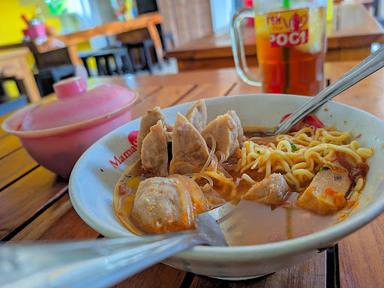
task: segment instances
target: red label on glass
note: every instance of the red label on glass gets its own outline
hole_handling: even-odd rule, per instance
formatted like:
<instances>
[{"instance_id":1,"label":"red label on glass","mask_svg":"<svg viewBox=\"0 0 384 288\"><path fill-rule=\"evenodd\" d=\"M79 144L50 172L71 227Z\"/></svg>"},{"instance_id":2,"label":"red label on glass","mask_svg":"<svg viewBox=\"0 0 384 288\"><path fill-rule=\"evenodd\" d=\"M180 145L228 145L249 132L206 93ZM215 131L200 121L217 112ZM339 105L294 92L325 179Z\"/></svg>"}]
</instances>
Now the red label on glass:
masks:
<instances>
[{"instance_id":1,"label":"red label on glass","mask_svg":"<svg viewBox=\"0 0 384 288\"><path fill-rule=\"evenodd\" d=\"M269 33L269 40L272 47L287 47L300 45L308 43L309 32L308 34L308 18L309 16L308 9L295 9L297 10L292 10L272 12L267 14L266 19L267 24Z\"/></svg>"}]
</instances>

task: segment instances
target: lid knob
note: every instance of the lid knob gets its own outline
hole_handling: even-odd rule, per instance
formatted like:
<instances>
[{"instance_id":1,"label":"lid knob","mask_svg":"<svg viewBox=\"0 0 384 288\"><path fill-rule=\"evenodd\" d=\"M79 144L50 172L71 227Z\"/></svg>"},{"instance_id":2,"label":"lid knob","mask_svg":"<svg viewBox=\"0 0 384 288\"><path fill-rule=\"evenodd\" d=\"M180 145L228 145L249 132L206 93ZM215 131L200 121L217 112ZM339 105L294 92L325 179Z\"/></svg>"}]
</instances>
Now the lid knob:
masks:
<instances>
[{"instance_id":1,"label":"lid knob","mask_svg":"<svg viewBox=\"0 0 384 288\"><path fill-rule=\"evenodd\" d=\"M87 83L85 79L81 77L72 77L60 81L54 84L53 87L56 94L59 99L63 99L81 94L87 91Z\"/></svg>"}]
</instances>

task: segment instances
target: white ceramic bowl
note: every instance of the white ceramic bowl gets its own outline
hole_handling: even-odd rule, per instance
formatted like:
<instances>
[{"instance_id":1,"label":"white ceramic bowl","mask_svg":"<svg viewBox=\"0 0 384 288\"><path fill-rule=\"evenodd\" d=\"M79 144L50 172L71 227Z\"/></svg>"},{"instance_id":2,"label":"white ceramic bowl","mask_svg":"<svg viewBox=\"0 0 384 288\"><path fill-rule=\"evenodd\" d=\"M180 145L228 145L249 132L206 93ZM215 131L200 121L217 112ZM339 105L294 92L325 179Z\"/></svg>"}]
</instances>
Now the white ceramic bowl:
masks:
<instances>
[{"instance_id":1,"label":"white ceramic bowl","mask_svg":"<svg viewBox=\"0 0 384 288\"><path fill-rule=\"evenodd\" d=\"M371 221L384 210L383 184L384 166L384 155L382 146L384 142L384 122L366 112L344 105L332 102L325 105L326 109L322 109L317 114L326 125L334 125L339 129L363 134L360 140L363 145L375 148L375 154L369 161L370 169L358 210L346 220L329 228L306 236L279 242L249 246L227 247L213 247L199 246L168 259L166 263L179 269L213 277L232 279L237 279L260 276L269 273L291 266L312 254L317 253L317 249L329 246ZM82 219L94 229L107 237L138 237L133 235L122 226L115 217L112 208L112 195L114 186L119 177L121 172L138 155L131 155L134 150L127 139L128 133L139 128L139 118L110 133L98 141L86 151L76 164L71 175L69 186L70 195L74 207ZM208 114L211 119L229 109L236 110L244 125L274 126L284 114L291 112L309 98L287 95L258 94L229 97L220 97L207 100ZM174 123L176 112L184 112L190 107L191 103L186 103L162 110L168 123ZM127 159L115 169L111 163L119 164L116 159L120 157Z\"/></svg>"}]
</instances>

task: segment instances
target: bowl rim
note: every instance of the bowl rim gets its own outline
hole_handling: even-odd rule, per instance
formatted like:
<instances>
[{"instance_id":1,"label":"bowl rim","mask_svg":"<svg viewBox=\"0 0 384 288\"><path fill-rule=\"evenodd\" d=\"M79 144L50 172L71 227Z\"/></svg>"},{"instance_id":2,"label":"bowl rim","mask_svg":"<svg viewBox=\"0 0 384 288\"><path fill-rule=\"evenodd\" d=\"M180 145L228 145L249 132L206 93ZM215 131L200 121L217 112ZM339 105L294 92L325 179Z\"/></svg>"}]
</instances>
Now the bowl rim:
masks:
<instances>
[{"instance_id":1,"label":"bowl rim","mask_svg":"<svg viewBox=\"0 0 384 288\"><path fill-rule=\"evenodd\" d=\"M104 121L115 117L129 109L137 101L139 94L137 91L131 90L133 94L131 101L124 105L124 106L110 112L88 119L78 122L56 127L43 129L33 130L19 130L11 128L10 122L14 121L18 121L19 126L23 120L25 116L29 111L37 108L41 103L34 103L14 112L2 123L1 127L5 132L24 138L37 138L50 136L62 134L67 133L73 130L83 129L100 123Z\"/></svg>"},{"instance_id":2,"label":"bowl rim","mask_svg":"<svg viewBox=\"0 0 384 288\"><path fill-rule=\"evenodd\" d=\"M285 254L293 254L299 251L309 251L315 249L329 248L329 243L334 243L372 221L384 211L384 196L375 202L369 204L358 213L349 218L330 227L304 236L282 241L252 245L241 246L219 247L205 246L199 245L187 251L181 252L171 258L188 260L209 261L230 261L234 263L246 260L264 259ZM76 196L74 190L76 175L78 175L77 171L86 157L87 151L91 149L105 138L109 137L111 131L88 148L82 155L76 163L72 171L69 181L69 193L72 204L74 208L81 218L90 226L97 231L106 236L114 238L120 237L124 237L124 235L111 230L104 226L101 226L89 216L87 212L81 208L76 201ZM227 99L238 97L282 97L286 98L291 97L308 99L308 96L286 94L249 93L224 97ZM360 109L349 105L332 101L328 101L334 105L339 105L370 117L381 123L384 130L384 121L369 112ZM384 180L381 181L377 190L384 189ZM205 100L213 101L223 96L211 97ZM195 102L199 99L192 101L178 104L187 105ZM174 105L163 109L173 107Z\"/></svg>"}]
</instances>

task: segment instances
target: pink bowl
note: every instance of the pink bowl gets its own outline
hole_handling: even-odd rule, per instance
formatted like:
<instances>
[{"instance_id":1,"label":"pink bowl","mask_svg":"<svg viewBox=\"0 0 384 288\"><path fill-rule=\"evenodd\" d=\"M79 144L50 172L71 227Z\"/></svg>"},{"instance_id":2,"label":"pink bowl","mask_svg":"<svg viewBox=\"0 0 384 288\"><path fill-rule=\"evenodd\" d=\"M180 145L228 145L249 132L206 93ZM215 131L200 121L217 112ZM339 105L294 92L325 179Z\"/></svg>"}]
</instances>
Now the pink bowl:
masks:
<instances>
[{"instance_id":1,"label":"pink bowl","mask_svg":"<svg viewBox=\"0 0 384 288\"><path fill-rule=\"evenodd\" d=\"M22 130L24 121L39 104L34 104L26 107L16 112L3 122L2 127L6 132L13 134L19 137L23 145L30 154L38 163L63 177L68 178L75 163L84 151L97 140L109 132L133 119L130 109L137 98L135 94L131 101L118 109L93 118L57 127L44 129L32 130Z\"/></svg>"}]
</instances>

